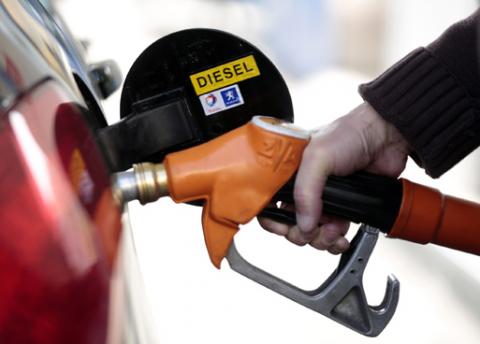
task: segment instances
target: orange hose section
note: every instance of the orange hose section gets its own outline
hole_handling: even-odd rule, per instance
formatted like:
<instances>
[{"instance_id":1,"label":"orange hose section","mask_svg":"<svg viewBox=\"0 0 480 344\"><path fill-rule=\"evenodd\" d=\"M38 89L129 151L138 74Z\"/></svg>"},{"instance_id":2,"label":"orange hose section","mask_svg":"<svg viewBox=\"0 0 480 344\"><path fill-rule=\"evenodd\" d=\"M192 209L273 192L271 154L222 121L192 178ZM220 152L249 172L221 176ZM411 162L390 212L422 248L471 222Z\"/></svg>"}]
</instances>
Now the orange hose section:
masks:
<instances>
[{"instance_id":1,"label":"orange hose section","mask_svg":"<svg viewBox=\"0 0 480 344\"><path fill-rule=\"evenodd\" d=\"M202 219L205 241L212 263L218 268L226 255L240 224L244 224L250 221L266 206L273 196L292 176L297 169L304 149L308 141L267 131L250 123L204 144L182 151L170 154L165 158L164 163L168 176L170 195L175 202L185 202L201 199L205 200Z\"/></svg>"},{"instance_id":2,"label":"orange hose section","mask_svg":"<svg viewBox=\"0 0 480 344\"><path fill-rule=\"evenodd\" d=\"M480 255L480 204L444 195L437 190L402 179L403 187L403 197L399 214L389 234L390 237L399 238L423 244L432 243L473 254Z\"/></svg>"}]
</instances>

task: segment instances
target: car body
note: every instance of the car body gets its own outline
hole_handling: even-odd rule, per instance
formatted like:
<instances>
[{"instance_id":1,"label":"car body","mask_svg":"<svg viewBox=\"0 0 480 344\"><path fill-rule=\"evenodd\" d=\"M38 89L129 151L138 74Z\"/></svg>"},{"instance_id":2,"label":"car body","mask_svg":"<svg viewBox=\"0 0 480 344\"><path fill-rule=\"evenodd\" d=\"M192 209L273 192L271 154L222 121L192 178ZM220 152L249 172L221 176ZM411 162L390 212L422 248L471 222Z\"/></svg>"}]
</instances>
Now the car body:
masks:
<instances>
[{"instance_id":1,"label":"car body","mask_svg":"<svg viewBox=\"0 0 480 344\"><path fill-rule=\"evenodd\" d=\"M99 100L109 95L119 84L120 75L111 61L90 66L85 62L81 45L72 36L52 5L48 1L28 0L0 0L0 157L0 188L2 196L0 203L0 343L97 343L140 342L146 338L140 333L132 293L133 289L128 282L132 272L125 272L125 262L129 259L120 240L125 223L124 214L112 195L109 169L95 140L95 132L107 125Z\"/></svg>"}]
</instances>

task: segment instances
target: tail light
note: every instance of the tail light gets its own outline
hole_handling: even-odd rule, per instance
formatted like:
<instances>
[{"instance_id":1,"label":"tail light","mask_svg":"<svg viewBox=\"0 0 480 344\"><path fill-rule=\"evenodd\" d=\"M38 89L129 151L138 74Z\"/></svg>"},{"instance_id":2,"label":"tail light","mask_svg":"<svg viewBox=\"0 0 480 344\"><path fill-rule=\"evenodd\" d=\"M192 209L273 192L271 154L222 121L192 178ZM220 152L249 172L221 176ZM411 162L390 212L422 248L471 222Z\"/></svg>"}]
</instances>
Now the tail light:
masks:
<instances>
[{"instance_id":1,"label":"tail light","mask_svg":"<svg viewBox=\"0 0 480 344\"><path fill-rule=\"evenodd\" d=\"M79 109L65 91L52 81L44 83L25 96L17 106L0 119L0 195L0 285L0 342L19 343L105 343L108 331L109 285L120 228L120 212L114 203L109 187L108 174Z\"/></svg>"}]
</instances>

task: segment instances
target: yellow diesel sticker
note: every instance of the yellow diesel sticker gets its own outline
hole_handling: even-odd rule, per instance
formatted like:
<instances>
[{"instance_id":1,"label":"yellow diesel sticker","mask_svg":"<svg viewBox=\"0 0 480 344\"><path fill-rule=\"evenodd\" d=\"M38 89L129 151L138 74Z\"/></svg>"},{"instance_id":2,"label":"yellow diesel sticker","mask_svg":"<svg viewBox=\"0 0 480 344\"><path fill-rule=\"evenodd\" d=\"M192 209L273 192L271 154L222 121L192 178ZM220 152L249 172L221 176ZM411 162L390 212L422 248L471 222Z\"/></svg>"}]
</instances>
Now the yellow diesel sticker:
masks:
<instances>
[{"instance_id":1,"label":"yellow diesel sticker","mask_svg":"<svg viewBox=\"0 0 480 344\"><path fill-rule=\"evenodd\" d=\"M249 56L232 61L219 66L214 67L204 71L191 75L190 79L197 95L200 95L238 82L261 75L253 55L249 55Z\"/></svg>"}]
</instances>

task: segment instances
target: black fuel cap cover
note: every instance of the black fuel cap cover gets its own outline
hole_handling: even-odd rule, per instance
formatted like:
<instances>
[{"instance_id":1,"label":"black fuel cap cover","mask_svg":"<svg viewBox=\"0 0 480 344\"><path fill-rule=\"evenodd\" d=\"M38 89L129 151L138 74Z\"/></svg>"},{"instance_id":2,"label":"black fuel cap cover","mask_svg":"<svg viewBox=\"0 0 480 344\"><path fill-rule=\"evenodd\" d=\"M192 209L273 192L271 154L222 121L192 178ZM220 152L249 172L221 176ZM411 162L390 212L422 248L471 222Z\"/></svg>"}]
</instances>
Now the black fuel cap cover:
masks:
<instances>
[{"instance_id":1,"label":"black fuel cap cover","mask_svg":"<svg viewBox=\"0 0 480 344\"><path fill-rule=\"evenodd\" d=\"M189 29L170 34L151 44L136 60L127 74L122 91L120 109L122 121L134 122L138 132L135 137L141 136L149 144L135 145L139 151L146 147L144 151L130 153L137 160L161 161L165 154L207 141L246 123L255 115L265 115L293 121L293 109L290 95L286 84L278 70L264 54L248 42L229 33L211 29ZM149 118L145 126L138 125L140 118Z\"/></svg>"}]
</instances>

